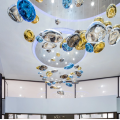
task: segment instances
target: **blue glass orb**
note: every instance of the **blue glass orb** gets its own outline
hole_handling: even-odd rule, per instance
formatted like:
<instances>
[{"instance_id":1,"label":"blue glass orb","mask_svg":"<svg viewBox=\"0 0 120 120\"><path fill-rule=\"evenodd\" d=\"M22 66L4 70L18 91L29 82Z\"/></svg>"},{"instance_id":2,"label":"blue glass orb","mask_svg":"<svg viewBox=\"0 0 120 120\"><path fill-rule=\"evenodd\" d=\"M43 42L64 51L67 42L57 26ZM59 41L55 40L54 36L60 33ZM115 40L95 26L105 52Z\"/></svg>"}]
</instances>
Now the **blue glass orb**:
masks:
<instances>
[{"instance_id":1,"label":"blue glass orb","mask_svg":"<svg viewBox=\"0 0 120 120\"><path fill-rule=\"evenodd\" d=\"M83 71L82 70L79 71L82 75Z\"/></svg>"},{"instance_id":2,"label":"blue glass orb","mask_svg":"<svg viewBox=\"0 0 120 120\"><path fill-rule=\"evenodd\" d=\"M51 83L47 83L48 87L49 86L53 85Z\"/></svg>"},{"instance_id":3,"label":"blue glass orb","mask_svg":"<svg viewBox=\"0 0 120 120\"><path fill-rule=\"evenodd\" d=\"M52 82L52 84L55 84L57 82Z\"/></svg>"},{"instance_id":4,"label":"blue glass orb","mask_svg":"<svg viewBox=\"0 0 120 120\"><path fill-rule=\"evenodd\" d=\"M66 83L66 81L63 81L63 83Z\"/></svg>"},{"instance_id":5,"label":"blue glass orb","mask_svg":"<svg viewBox=\"0 0 120 120\"><path fill-rule=\"evenodd\" d=\"M71 87L72 87L72 83L66 83L66 86Z\"/></svg>"},{"instance_id":6,"label":"blue glass orb","mask_svg":"<svg viewBox=\"0 0 120 120\"><path fill-rule=\"evenodd\" d=\"M47 76L43 76L43 79L47 79Z\"/></svg>"},{"instance_id":7,"label":"blue glass orb","mask_svg":"<svg viewBox=\"0 0 120 120\"><path fill-rule=\"evenodd\" d=\"M63 68L65 69L70 69L75 65L73 63L69 63L66 67Z\"/></svg>"},{"instance_id":8,"label":"blue glass orb","mask_svg":"<svg viewBox=\"0 0 120 120\"><path fill-rule=\"evenodd\" d=\"M63 43L62 46L63 50L67 52L70 51L72 51L73 48L68 46L67 43Z\"/></svg>"},{"instance_id":9,"label":"blue glass orb","mask_svg":"<svg viewBox=\"0 0 120 120\"><path fill-rule=\"evenodd\" d=\"M32 3L27 0L18 0L17 4L17 8L19 13L24 20L28 22L32 22L35 18L36 17L36 13L34 8L32 4L30 4Z\"/></svg>"},{"instance_id":10,"label":"blue glass orb","mask_svg":"<svg viewBox=\"0 0 120 120\"><path fill-rule=\"evenodd\" d=\"M36 38L36 39L39 43L43 42L43 38L42 37L38 35Z\"/></svg>"},{"instance_id":11,"label":"blue glass orb","mask_svg":"<svg viewBox=\"0 0 120 120\"><path fill-rule=\"evenodd\" d=\"M62 3L64 8L67 9L69 8L72 3L72 0L63 0Z\"/></svg>"},{"instance_id":12,"label":"blue glass orb","mask_svg":"<svg viewBox=\"0 0 120 120\"><path fill-rule=\"evenodd\" d=\"M82 76L77 76L77 78L80 78Z\"/></svg>"},{"instance_id":13,"label":"blue glass orb","mask_svg":"<svg viewBox=\"0 0 120 120\"><path fill-rule=\"evenodd\" d=\"M85 48L86 46L86 51L89 52L93 52L93 47L90 43L86 43Z\"/></svg>"}]
</instances>

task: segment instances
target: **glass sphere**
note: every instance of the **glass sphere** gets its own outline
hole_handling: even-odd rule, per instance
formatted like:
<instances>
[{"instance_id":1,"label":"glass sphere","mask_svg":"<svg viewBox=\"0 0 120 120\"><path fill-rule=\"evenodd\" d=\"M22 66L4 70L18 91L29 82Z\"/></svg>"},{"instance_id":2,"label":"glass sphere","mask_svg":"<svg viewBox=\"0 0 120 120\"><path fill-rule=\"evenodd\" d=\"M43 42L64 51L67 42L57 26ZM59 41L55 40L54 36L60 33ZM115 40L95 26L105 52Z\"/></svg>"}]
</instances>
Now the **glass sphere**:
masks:
<instances>
[{"instance_id":1,"label":"glass sphere","mask_svg":"<svg viewBox=\"0 0 120 120\"><path fill-rule=\"evenodd\" d=\"M63 68L65 69L69 69L73 68L74 64L73 63L69 63L68 65Z\"/></svg>"},{"instance_id":2,"label":"glass sphere","mask_svg":"<svg viewBox=\"0 0 120 120\"><path fill-rule=\"evenodd\" d=\"M31 22L35 19L36 15L35 9L34 8L32 4L32 3L27 0L18 0L17 4L17 8L19 13L25 21L30 22Z\"/></svg>"},{"instance_id":3,"label":"glass sphere","mask_svg":"<svg viewBox=\"0 0 120 120\"><path fill-rule=\"evenodd\" d=\"M31 23L35 24L39 22L39 16L38 18L37 14L35 18Z\"/></svg>"},{"instance_id":4,"label":"glass sphere","mask_svg":"<svg viewBox=\"0 0 120 120\"><path fill-rule=\"evenodd\" d=\"M66 83L66 86L71 87L72 87L72 83Z\"/></svg>"},{"instance_id":5,"label":"glass sphere","mask_svg":"<svg viewBox=\"0 0 120 120\"><path fill-rule=\"evenodd\" d=\"M84 1L82 0L75 0L75 3L76 7L79 7L83 5Z\"/></svg>"},{"instance_id":6,"label":"glass sphere","mask_svg":"<svg viewBox=\"0 0 120 120\"><path fill-rule=\"evenodd\" d=\"M86 51L91 53L92 51L93 53L93 47L90 43L86 43L85 48L86 46Z\"/></svg>"},{"instance_id":7,"label":"glass sphere","mask_svg":"<svg viewBox=\"0 0 120 120\"><path fill-rule=\"evenodd\" d=\"M62 4L65 9L68 9L72 3L72 0L62 0Z\"/></svg>"},{"instance_id":8,"label":"glass sphere","mask_svg":"<svg viewBox=\"0 0 120 120\"><path fill-rule=\"evenodd\" d=\"M96 43L94 46L94 53L98 53L102 51L104 49L105 45L105 43L101 41L101 42Z\"/></svg>"},{"instance_id":9,"label":"glass sphere","mask_svg":"<svg viewBox=\"0 0 120 120\"><path fill-rule=\"evenodd\" d=\"M35 37L34 33L30 30L26 30L24 33L24 38L29 42L33 42L35 38Z\"/></svg>"},{"instance_id":10,"label":"glass sphere","mask_svg":"<svg viewBox=\"0 0 120 120\"><path fill-rule=\"evenodd\" d=\"M36 38L36 39L39 43L43 42L43 38L42 37L38 35Z\"/></svg>"}]
</instances>

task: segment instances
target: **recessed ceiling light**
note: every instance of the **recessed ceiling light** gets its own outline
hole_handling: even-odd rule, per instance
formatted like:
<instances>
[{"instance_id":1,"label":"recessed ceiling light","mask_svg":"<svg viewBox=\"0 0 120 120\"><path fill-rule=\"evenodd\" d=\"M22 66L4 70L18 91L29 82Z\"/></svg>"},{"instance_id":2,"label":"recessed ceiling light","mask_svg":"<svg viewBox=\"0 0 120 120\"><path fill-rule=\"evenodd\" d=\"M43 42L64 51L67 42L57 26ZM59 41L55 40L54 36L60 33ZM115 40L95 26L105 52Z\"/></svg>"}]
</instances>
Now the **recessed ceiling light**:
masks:
<instances>
[{"instance_id":1,"label":"recessed ceiling light","mask_svg":"<svg viewBox=\"0 0 120 120\"><path fill-rule=\"evenodd\" d=\"M91 2L91 6L94 6L94 2Z\"/></svg>"},{"instance_id":2,"label":"recessed ceiling light","mask_svg":"<svg viewBox=\"0 0 120 120\"><path fill-rule=\"evenodd\" d=\"M42 95L41 98L43 97Z\"/></svg>"},{"instance_id":3,"label":"recessed ceiling light","mask_svg":"<svg viewBox=\"0 0 120 120\"><path fill-rule=\"evenodd\" d=\"M102 92L105 93L105 91Z\"/></svg>"},{"instance_id":4,"label":"recessed ceiling light","mask_svg":"<svg viewBox=\"0 0 120 120\"><path fill-rule=\"evenodd\" d=\"M67 64L67 62L64 63Z\"/></svg>"},{"instance_id":5,"label":"recessed ceiling light","mask_svg":"<svg viewBox=\"0 0 120 120\"><path fill-rule=\"evenodd\" d=\"M73 8L73 5L70 5L70 8Z\"/></svg>"},{"instance_id":6,"label":"recessed ceiling light","mask_svg":"<svg viewBox=\"0 0 120 120\"><path fill-rule=\"evenodd\" d=\"M62 99L62 96L61 97Z\"/></svg>"},{"instance_id":7,"label":"recessed ceiling light","mask_svg":"<svg viewBox=\"0 0 120 120\"><path fill-rule=\"evenodd\" d=\"M103 86L104 85L101 85L101 89Z\"/></svg>"},{"instance_id":8,"label":"recessed ceiling light","mask_svg":"<svg viewBox=\"0 0 120 120\"><path fill-rule=\"evenodd\" d=\"M83 97L83 95L80 96Z\"/></svg>"},{"instance_id":9,"label":"recessed ceiling light","mask_svg":"<svg viewBox=\"0 0 120 120\"><path fill-rule=\"evenodd\" d=\"M54 58L55 60L55 57Z\"/></svg>"},{"instance_id":10,"label":"recessed ceiling light","mask_svg":"<svg viewBox=\"0 0 120 120\"><path fill-rule=\"evenodd\" d=\"M68 54L69 56L69 51Z\"/></svg>"},{"instance_id":11,"label":"recessed ceiling light","mask_svg":"<svg viewBox=\"0 0 120 120\"><path fill-rule=\"evenodd\" d=\"M50 62L50 60L47 61Z\"/></svg>"},{"instance_id":12,"label":"recessed ceiling light","mask_svg":"<svg viewBox=\"0 0 120 120\"><path fill-rule=\"evenodd\" d=\"M19 87L22 89L22 86Z\"/></svg>"},{"instance_id":13,"label":"recessed ceiling light","mask_svg":"<svg viewBox=\"0 0 120 120\"><path fill-rule=\"evenodd\" d=\"M78 52L75 53L78 54Z\"/></svg>"},{"instance_id":14,"label":"recessed ceiling light","mask_svg":"<svg viewBox=\"0 0 120 120\"><path fill-rule=\"evenodd\" d=\"M43 88L40 89L43 90Z\"/></svg>"},{"instance_id":15,"label":"recessed ceiling light","mask_svg":"<svg viewBox=\"0 0 120 120\"><path fill-rule=\"evenodd\" d=\"M75 60L75 58L72 59Z\"/></svg>"},{"instance_id":16,"label":"recessed ceiling light","mask_svg":"<svg viewBox=\"0 0 120 120\"><path fill-rule=\"evenodd\" d=\"M82 89L82 87L79 88Z\"/></svg>"},{"instance_id":17,"label":"recessed ceiling light","mask_svg":"<svg viewBox=\"0 0 120 120\"><path fill-rule=\"evenodd\" d=\"M62 88L59 89L62 90Z\"/></svg>"},{"instance_id":18,"label":"recessed ceiling light","mask_svg":"<svg viewBox=\"0 0 120 120\"><path fill-rule=\"evenodd\" d=\"M58 63L55 64L58 65Z\"/></svg>"},{"instance_id":19,"label":"recessed ceiling light","mask_svg":"<svg viewBox=\"0 0 120 120\"><path fill-rule=\"evenodd\" d=\"M54 3L54 0L51 0L52 3Z\"/></svg>"},{"instance_id":20,"label":"recessed ceiling light","mask_svg":"<svg viewBox=\"0 0 120 120\"><path fill-rule=\"evenodd\" d=\"M54 52L54 50L51 51Z\"/></svg>"},{"instance_id":21,"label":"recessed ceiling light","mask_svg":"<svg viewBox=\"0 0 120 120\"><path fill-rule=\"evenodd\" d=\"M45 53L43 56L45 57Z\"/></svg>"},{"instance_id":22,"label":"recessed ceiling light","mask_svg":"<svg viewBox=\"0 0 120 120\"><path fill-rule=\"evenodd\" d=\"M20 94L19 96L21 97L23 95Z\"/></svg>"}]
</instances>

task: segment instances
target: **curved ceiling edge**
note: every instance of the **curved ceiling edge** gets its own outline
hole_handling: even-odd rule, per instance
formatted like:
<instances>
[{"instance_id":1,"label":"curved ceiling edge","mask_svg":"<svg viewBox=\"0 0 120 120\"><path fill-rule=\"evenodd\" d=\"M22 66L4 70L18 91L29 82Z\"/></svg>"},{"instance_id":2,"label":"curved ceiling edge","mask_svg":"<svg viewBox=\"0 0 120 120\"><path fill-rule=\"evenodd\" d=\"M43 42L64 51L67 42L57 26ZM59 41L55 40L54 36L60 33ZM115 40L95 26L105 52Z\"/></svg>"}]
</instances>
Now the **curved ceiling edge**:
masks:
<instances>
[{"instance_id":1,"label":"curved ceiling edge","mask_svg":"<svg viewBox=\"0 0 120 120\"><path fill-rule=\"evenodd\" d=\"M106 14L106 12L104 12L95 16L88 18L84 19L72 20L59 18L51 15L45 12L32 3L35 8L36 9L40 12L46 15L47 16L48 16L54 19L58 18L59 20L63 21L76 22L81 21L85 21L90 19L94 19L95 17L100 16ZM120 3L116 5L116 7L120 6Z\"/></svg>"}]
</instances>

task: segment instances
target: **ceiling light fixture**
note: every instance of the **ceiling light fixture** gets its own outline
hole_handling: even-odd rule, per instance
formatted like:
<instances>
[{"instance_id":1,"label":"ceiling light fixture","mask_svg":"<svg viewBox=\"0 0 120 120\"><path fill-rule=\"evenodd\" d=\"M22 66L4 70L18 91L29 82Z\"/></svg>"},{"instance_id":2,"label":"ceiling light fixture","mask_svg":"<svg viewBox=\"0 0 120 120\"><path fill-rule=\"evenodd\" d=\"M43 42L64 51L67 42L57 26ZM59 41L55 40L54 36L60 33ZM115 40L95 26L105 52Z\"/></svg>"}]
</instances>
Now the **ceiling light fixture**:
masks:
<instances>
[{"instance_id":1,"label":"ceiling light fixture","mask_svg":"<svg viewBox=\"0 0 120 120\"><path fill-rule=\"evenodd\" d=\"M45 57L45 53L43 56Z\"/></svg>"},{"instance_id":2,"label":"ceiling light fixture","mask_svg":"<svg viewBox=\"0 0 120 120\"><path fill-rule=\"evenodd\" d=\"M22 89L22 86L19 87Z\"/></svg>"},{"instance_id":3,"label":"ceiling light fixture","mask_svg":"<svg viewBox=\"0 0 120 120\"><path fill-rule=\"evenodd\" d=\"M41 98L43 97L42 95Z\"/></svg>"},{"instance_id":4,"label":"ceiling light fixture","mask_svg":"<svg viewBox=\"0 0 120 120\"><path fill-rule=\"evenodd\" d=\"M54 50L51 51L54 52Z\"/></svg>"},{"instance_id":5,"label":"ceiling light fixture","mask_svg":"<svg viewBox=\"0 0 120 120\"><path fill-rule=\"evenodd\" d=\"M75 58L72 59L75 60Z\"/></svg>"},{"instance_id":6,"label":"ceiling light fixture","mask_svg":"<svg viewBox=\"0 0 120 120\"><path fill-rule=\"evenodd\" d=\"M94 2L91 2L91 6L94 6Z\"/></svg>"},{"instance_id":7,"label":"ceiling light fixture","mask_svg":"<svg viewBox=\"0 0 120 120\"><path fill-rule=\"evenodd\" d=\"M83 95L80 96L83 97Z\"/></svg>"},{"instance_id":8,"label":"ceiling light fixture","mask_svg":"<svg viewBox=\"0 0 120 120\"><path fill-rule=\"evenodd\" d=\"M58 65L58 63L55 64Z\"/></svg>"},{"instance_id":9,"label":"ceiling light fixture","mask_svg":"<svg viewBox=\"0 0 120 120\"><path fill-rule=\"evenodd\" d=\"M54 3L54 0L51 0L52 3Z\"/></svg>"},{"instance_id":10,"label":"ceiling light fixture","mask_svg":"<svg viewBox=\"0 0 120 120\"><path fill-rule=\"evenodd\" d=\"M68 54L69 56L69 51Z\"/></svg>"},{"instance_id":11,"label":"ceiling light fixture","mask_svg":"<svg viewBox=\"0 0 120 120\"><path fill-rule=\"evenodd\" d=\"M67 62L64 63L67 64Z\"/></svg>"},{"instance_id":12,"label":"ceiling light fixture","mask_svg":"<svg viewBox=\"0 0 120 120\"><path fill-rule=\"evenodd\" d=\"M101 89L103 86L104 85L101 85Z\"/></svg>"},{"instance_id":13,"label":"ceiling light fixture","mask_svg":"<svg viewBox=\"0 0 120 120\"><path fill-rule=\"evenodd\" d=\"M79 88L82 89L82 87Z\"/></svg>"},{"instance_id":14,"label":"ceiling light fixture","mask_svg":"<svg viewBox=\"0 0 120 120\"><path fill-rule=\"evenodd\" d=\"M105 91L102 92L105 93Z\"/></svg>"},{"instance_id":15,"label":"ceiling light fixture","mask_svg":"<svg viewBox=\"0 0 120 120\"><path fill-rule=\"evenodd\" d=\"M47 61L50 62L50 60Z\"/></svg>"},{"instance_id":16,"label":"ceiling light fixture","mask_svg":"<svg viewBox=\"0 0 120 120\"><path fill-rule=\"evenodd\" d=\"M19 96L21 97L23 95L20 94Z\"/></svg>"},{"instance_id":17,"label":"ceiling light fixture","mask_svg":"<svg viewBox=\"0 0 120 120\"><path fill-rule=\"evenodd\" d=\"M78 54L78 52L75 53Z\"/></svg>"},{"instance_id":18,"label":"ceiling light fixture","mask_svg":"<svg viewBox=\"0 0 120 120\"><path fill-rule=\"evenodd\" d=\"M40 89L43 90L43 88Z\"/></svg>"}]
</instances>

